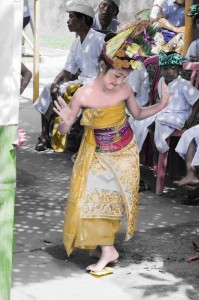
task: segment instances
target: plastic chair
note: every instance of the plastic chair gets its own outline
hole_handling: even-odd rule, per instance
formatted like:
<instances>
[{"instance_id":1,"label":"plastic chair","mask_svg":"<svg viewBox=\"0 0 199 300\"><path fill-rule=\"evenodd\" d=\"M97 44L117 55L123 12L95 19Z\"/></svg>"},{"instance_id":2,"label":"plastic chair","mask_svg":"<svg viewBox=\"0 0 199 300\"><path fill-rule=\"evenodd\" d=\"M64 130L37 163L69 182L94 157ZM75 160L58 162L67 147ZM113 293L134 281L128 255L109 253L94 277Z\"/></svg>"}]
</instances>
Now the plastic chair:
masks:
<instances>
[{"instance_id":1,"label":"plastic chair","mask_svg":"<svg viewBox=\"0 0 199 300\"><path fill-rule=\"evenodd\" d=\"M162 195L163 193L164 186L167 166L168 156L168 151L164 153L159 153L158 166L157 176L156 183L156 194L158 195ZM160 75L160 69L158 66L158 56L154 56L147 58L144 63L146 68L149 69L149 64L155 65L155 71L153 80L154 80L151 86L150 99L150 105L154 104L157 98L157 88ZM198 89L199 87L199 62L188 62L184 63L183 68L182 77L191 81L194 86ZM170 136L167 140L168 146L170 142L170 137L181 137L182 134L186 129L187 128L180 130L175 130ZM148 153L149 149L147 149Z\"/></svg>"}]
</instances>

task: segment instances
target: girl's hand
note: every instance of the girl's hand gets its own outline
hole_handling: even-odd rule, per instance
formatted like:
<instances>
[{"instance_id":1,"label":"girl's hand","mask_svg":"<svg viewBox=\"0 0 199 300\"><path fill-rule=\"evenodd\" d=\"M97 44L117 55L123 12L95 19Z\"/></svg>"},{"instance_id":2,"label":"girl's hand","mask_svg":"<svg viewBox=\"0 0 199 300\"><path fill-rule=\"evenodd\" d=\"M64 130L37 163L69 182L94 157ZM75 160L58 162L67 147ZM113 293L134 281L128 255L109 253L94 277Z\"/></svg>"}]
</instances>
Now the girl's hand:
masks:
<instances>
[{"instance_id":1,"label":"girl's hand","mask_svg":"<svg viewBox=\"0 0 199 300\"><path fill-rule=\"evenodd\" d=\"M66 103L64 99L60 96L54 101L55 107L53 109L61 118L65 123L68 123L69 118L72 116L72 112L70 108Z\"/></svg>"}]
</instances>

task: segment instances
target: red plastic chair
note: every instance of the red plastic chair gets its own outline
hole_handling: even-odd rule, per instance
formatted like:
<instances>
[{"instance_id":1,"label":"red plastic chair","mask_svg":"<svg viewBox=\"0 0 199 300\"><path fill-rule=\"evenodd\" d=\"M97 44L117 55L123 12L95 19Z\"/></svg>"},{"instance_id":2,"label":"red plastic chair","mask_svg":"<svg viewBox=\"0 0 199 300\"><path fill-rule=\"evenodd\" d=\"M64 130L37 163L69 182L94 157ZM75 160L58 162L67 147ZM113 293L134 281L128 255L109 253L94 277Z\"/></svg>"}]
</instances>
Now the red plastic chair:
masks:
<instances>
[{"instance_id":1,"label":"red plastic chair","mask_svg":"<svg viewBox=\"0 0 199 300\"><path fill-rule=\"evenodd\" d=\"M168 156L168 151L164 153L159 153L158 166L157 176L156 183L156 194L158 195L162 195L163 193L164 188ZM199 88L199 62L187 62L183 64L183 68L182 77L188 79L189 79L196 88ZM153 56L147 59L146 59L144 63L147 69L148 68L149 70L149 64L156 64L156 70L154 76L154 81L152 85L151 86L152 89L150 95L150 104L154 104L157 97L157 88L160 75L160 69L158 66L158 56ZM184 131L185 129L181 130L175 130L170 136L167 140L168 146L170 142L170 137L180 137Z\"/></svg>"}]
</instances>

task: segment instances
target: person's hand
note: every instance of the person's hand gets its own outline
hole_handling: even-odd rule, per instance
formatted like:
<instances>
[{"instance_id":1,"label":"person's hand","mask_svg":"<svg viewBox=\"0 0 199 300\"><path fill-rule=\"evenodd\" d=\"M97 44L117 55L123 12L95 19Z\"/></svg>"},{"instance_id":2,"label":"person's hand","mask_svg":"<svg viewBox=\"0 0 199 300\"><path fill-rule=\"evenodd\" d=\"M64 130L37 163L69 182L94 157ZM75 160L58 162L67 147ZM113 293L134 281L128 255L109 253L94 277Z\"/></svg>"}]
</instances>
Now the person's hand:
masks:
<instances>
[{"instance_id":1,"label":"person's hand","mask_svg":"<svg viewBox=\"0 0 199 300\"><path fill-rule=\"evenodd\" d=\"M52 83L50 90L50 93L53 101L55 101L60 94L60 88L58 84L56 83Z\"/></svg>"},{"instance_id":2,"label":"person's hand","mask_svg":"<svg viewBox=\"0 0 199 300\"><path fill-rule=\"evenodd\" d=\"M61 118L65 123L69 123L68 122L69 117L72 117L72 112L70 108L66 103L64 99L60 96L54 101L55 107L53 109Z\"/></svg>"}]
</instances>

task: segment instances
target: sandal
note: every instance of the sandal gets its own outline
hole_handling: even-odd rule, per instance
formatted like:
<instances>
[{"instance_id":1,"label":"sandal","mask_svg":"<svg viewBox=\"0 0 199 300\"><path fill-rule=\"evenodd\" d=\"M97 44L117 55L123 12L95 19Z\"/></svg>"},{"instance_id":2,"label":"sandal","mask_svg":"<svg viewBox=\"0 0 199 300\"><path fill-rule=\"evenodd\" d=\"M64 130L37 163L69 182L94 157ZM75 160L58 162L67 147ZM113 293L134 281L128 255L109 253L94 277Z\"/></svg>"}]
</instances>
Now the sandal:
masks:
<instances>
[{"instance_id":1,"label":"sandal","mask_svg":"<svg viewBox=\"0 0 199 300\"><path fill-rule=\"evenodd\" d=\"M192 255L187 258L187 262L191 262L199 259L199 254L195 254L193 255Z\"/></svg>"},{"instance_id":2,"label":"sandal","mask_svg":"<svg viewBox=\"0 0 199 300\"><path fill-rule=\"evenodd\" d=\"M49 148L51 148L50 140L49 136L46 135L42 135L39 137L38 138L39 141L35 147L35 150L38 151L44 151L48 149Z\"/></svg>"}]
</instances>

